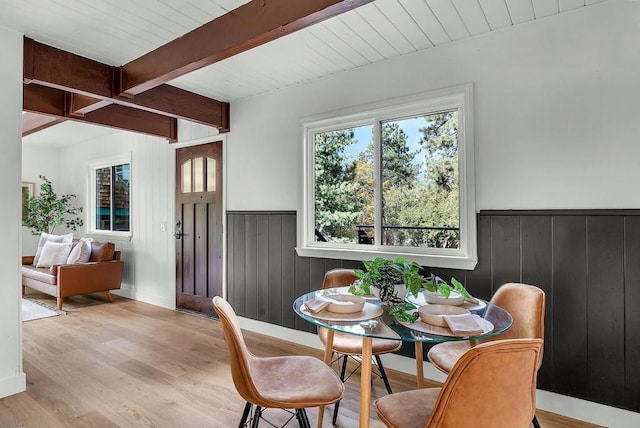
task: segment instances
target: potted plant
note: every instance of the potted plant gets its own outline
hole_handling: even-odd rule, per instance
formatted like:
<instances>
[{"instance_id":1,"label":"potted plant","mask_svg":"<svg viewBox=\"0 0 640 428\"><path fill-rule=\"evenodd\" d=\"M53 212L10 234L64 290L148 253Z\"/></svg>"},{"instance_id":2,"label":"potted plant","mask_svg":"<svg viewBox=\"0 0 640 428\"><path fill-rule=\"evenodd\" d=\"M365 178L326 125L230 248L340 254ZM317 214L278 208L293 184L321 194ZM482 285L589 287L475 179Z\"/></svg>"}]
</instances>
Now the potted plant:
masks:
<instances>
[{"instance_id":1,"label":"potted plant","mask_svg":"<svg viewBox=\"0 0 640 428\"><path fill-rule=\"evenodd\" d=\"M364 262L365 270L356 269L355 274L360 279L350 286L349 292L358 295L377 295L385 305L390 308L390 314L395 317L398 321L413 322L418 319L417 306L405 300L408 291L416 298L422 288L427 299L427 293L434 293L442 299L448 299L453 296L459 296L463 299L471 297L462 284L453 277L451 281L452 285L447 284L443 279L433 274L426 280L420 273L420 265L415 262L409 262L403 258L392 260L379 257L373 260Z\"/></svg>"},{"instance_id":2,"label":"potted plant","mask_svg":"<svg viewBox=\"0 0 640 428\"><path fill-rule=\"evenodd\" d=\"M30 228L33 235L38 235L43 232L48 233L52 233L55 227L64 223L68 228L75 231L79 227L83 226L83 220L78 216L82 211L82 207L76 207L71 202L76 196L72 194L66 194L59 197L54 191L51 183L45 176L39 175L43 182L40 187L40 194L36 197L29 197L27 203L24 225Z\"/></svg>"},{"instance_id":3,"label":"potted plant","mask_svg":"<svg viewBox=\"0 0 640 428\"><path fill-rule=\"evenodd\" d=\"M392 306L403 303L407 293L409 291L416 297L422 286L424 279L419 273L420 265L415 262L409 262L403 258L399 258L392 260L379 257L371 261L364 261L365 270L356 269L355 274L359 277L359 281L350 287L350 292L361 295L368 294L374 294L381 298L383 303Z\"/></svg>"}]
</instances>

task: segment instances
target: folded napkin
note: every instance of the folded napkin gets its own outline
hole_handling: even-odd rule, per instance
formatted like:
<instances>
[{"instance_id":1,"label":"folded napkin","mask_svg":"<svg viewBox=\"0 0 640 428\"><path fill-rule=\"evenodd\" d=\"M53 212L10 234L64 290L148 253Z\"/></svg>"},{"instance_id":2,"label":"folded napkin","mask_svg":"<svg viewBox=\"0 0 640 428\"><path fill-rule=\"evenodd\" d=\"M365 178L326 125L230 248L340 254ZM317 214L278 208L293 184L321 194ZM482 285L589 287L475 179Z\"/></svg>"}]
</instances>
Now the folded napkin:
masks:
<instances>
[{"instance_id":1,"label":"folded napkin","mask_svg":"<svg viewBox=\"0 0 640 428\"><path fill-rule=\"evenodd\" d=\"M463 336L481 334L483 330L476 320L476 317L471 314L461 314L457 315L446 315L443 317L449 328L455 335L459 335Z\"/></svg>"},{"instance_id":2,"label":"folded napkin","mask_svg":"<svg viewBox=\"0 0 640 428\"><path fill-rule=\"evenodd\" d=\"M320 312L326 308L330 304L332 300L326 298L322 296L318 296L313 299L309 300L304 303L306 307L309 312L315 314Z\"/></svg>"}]
</instances>

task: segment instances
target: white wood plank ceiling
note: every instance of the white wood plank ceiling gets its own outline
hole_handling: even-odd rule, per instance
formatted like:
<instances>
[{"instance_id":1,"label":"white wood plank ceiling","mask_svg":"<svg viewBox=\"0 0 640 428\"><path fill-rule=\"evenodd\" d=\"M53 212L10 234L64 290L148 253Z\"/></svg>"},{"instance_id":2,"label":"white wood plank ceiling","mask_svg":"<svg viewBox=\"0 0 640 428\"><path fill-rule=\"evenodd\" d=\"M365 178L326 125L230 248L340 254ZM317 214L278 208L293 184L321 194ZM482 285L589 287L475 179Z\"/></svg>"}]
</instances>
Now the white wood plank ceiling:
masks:
<instances>
[{"instance_id":1,"label":"white wood plank ceiling","mask_svg":"<svg viewBox=\"0 0 640 428\"><path fill-rule=\"evenodd\" d=\"M580 8L603 0L377 0L362 7L174 80L170 84L223 101L231 101L275 90L408 53L448 43ZM16 30L38 41L112 65L122 65L154 49L247 2L241 0L1 0L0 26Z\"/></svg>"}]
</instances>

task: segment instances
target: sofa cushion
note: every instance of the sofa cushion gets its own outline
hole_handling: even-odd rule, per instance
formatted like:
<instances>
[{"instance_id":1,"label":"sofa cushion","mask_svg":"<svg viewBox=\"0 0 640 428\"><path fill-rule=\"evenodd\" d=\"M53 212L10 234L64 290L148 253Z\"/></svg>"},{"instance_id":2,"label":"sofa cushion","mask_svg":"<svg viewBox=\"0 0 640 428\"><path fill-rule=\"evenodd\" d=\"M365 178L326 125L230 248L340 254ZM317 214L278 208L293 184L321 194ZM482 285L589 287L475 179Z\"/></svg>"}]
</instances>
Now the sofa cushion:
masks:
<instances>
[{"instance_id":1,"label":"sofa cushion","mask_svg":"<svg viewBox=\"0 0 640 428\"><path fill-rule=\"evenodd\" d=\"M71 249L71 243L62 243L47 241L44 245L40 256L36 264L37 268L48 267L55 265L65 264Z\"/></svg>"},{"instance_id":2,"label":"sofa cushion","mask_svg":"<svg viewBox=\"0 0 640 428\"><path fill-rule=\"evenodd\" d=\"M91 244L92 238L83 238L77 241L70 252L66 262L67 264L84 263L88 262L90 258L92 249Z\"/></svg>"},{"instance_id":3,"label":"sofa cushion","mask_svg":"<svg viewBox=\"0 0 640 428\"><path fill-rule=\"evenodd\" d=\"M50 273L49 268L37 268L32 265L22 265L22 276L28 278L42 282L47 284L56 285L57 281L57 276Z\"/></svg>"},{"instance_id":4,"label":"sofa cushion","mask_svg":"<svg viewBox=\"0 0 640 428\"><path fill-rule=\"evenodd\" d=\"M36 253L33 264L37 266L40 257L43 249L46 242L71 243L73 239L73 233L65 235L54 235L42 232L40 236Z\"/></svg>"},{"instance_id":5,"label":"sofa cushion","mask_svg":"<svg viewBox=\"0 0 640 428\"><path fill-rule=\"evenodd\" d=\"M103 242L91 241L91 255L89 261L92 262L98 262L109 261L113 260L115 249L114 243L108 242Z\"/></svg>"}]
</instances>

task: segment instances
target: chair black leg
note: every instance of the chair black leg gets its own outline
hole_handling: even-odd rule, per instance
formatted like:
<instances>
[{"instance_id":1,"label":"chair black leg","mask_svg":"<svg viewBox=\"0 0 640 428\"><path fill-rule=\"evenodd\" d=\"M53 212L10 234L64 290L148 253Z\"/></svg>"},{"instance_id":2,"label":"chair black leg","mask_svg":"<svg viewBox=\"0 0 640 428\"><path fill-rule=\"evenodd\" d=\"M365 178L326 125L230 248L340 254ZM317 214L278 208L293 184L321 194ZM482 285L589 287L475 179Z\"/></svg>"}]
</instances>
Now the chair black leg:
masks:
<instances>
[{"instance_id":1,"label":"chair black leg","mask_svg":"<svg viewBox=\"0 0 640 428\"><path fill-rule=\"evenodd\" d=\"M536 428L541 428L536 416L534 414L534 417L532 421L533 426Z\"/></svg>"},{"instance_id":2,"label":"chair black leg","mask_svg":"<svg viewBox=\"0 0 640 428\"><path fill-rule=\"evenodd\" d=\"M375 359L382 378L388 393L388 394L392 394L392 390L385 371L380 358L379 355L374 355Z\"/></svg>"},{"instance_id":3,"label":"chair black leg","mask_svg":"<svg viewBox=\"0 0 640 428\"><path fill-rule=\"evenodd\" d=\"M240 420L239 428L243 428L244 427L246 422L251 411L252 405L251 403L247 402L243 412L241 422Z\"/></svg>"},{"instance_id":4,"label":"chair black leg","mask_svg":"<svg viewBox=\"0 0 640 428\"><path fill-rule=\"evenodd\" d=\"M258 428L260 418L261 418L262 409L260 406L256 406L256 408L253 417L252 424L252 428Z\"/></svg>"},{"instance_id":5,"label":"chair black leg","mask_svg":"<svg viewBox=\"0 0 640 428\"><path fill-rule=\"evenodd\" d=\"M300 408L302 409L296 409L296 417L298 421L300 428L311 428L308 419L306 415L306 412L304 408Z\"/></svg>"},{"instance_id":6,"label":"chair black leg","mask_svg":"<svg viewBox=\"0 0 640 428\"><path fill-rule=\"evenodd\" d=\"M303 417L307 427L310 428L311 428L311 426L308 419L307 415L306 410L307 409L304 408L300 409L300 410Z\"/></svg>"},{"instance_id":7,"label":"chair black leg","mask_svg":"<svg viewBox=\"0 0 640 428\"><path fill-rule=\"evenodd\" d=\"M341 381L345 382L345 377L347 364L348 360L348 355L344 355L342 364L341 368L340 377ZM333 425L336 425L337 418L340 402L341 401L339 401L334 404L334 408L332 420Z\"/></svg>"}]
</instances>

